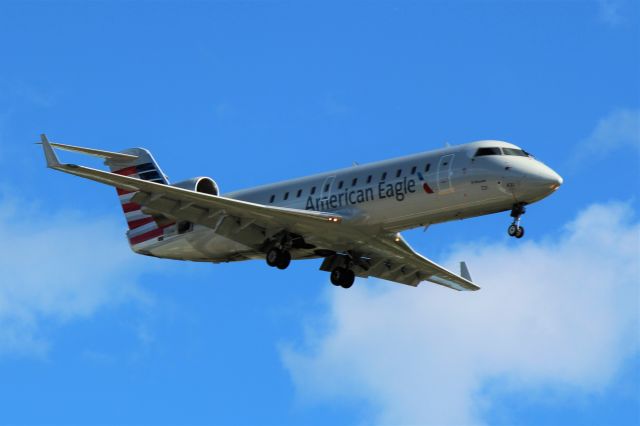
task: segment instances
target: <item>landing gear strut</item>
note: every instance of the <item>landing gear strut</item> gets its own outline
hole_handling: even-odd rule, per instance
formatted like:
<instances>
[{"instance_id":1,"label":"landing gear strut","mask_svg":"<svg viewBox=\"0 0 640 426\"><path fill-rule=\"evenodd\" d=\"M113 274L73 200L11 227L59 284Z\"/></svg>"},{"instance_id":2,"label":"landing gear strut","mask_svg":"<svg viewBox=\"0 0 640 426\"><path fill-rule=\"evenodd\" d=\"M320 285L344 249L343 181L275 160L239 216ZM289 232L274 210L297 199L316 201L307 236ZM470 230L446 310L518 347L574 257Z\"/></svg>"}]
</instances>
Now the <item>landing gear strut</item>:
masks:
<instances>
[{"instance_id":1,"label":"landing gear strut","mask_svg":"<svg viewBox=\"0 0 640 426\"><path fill-rule=\"evenodd\" d=\"M278 248L274 247L267 251L266 257L266 261L268 265L272 267L276 267L279 269L286 269L289 265L291 261L291 253L287 250L282 250Z\"/></svg>"},{"instance_id":2,"label":"landing gear strut","mask_svg":"<svg viewBox=\"0 0 640 426\"><path fill-rule=\"evenodd\" d=\"M521 217L526 211L524 204L520 203L513 205L511 213L511 218L512 216L514 220L508 229L508 235L512 237L521 238L523 237L525 232L524 227L520 226Z\"/></svg>"},{"instance_id":3,"label":"landing gear strut","mask_svg":"<svg viewBox=\"0 0 640 426\"><path fill-rule=\"evenodd\" d=\"M330 277L332 284L336 286L340 286L344 288L350 288L353 284L355 279L355 275L353 270L341 267L337 267L331 271Z\"/></svg>"}]
</instances>

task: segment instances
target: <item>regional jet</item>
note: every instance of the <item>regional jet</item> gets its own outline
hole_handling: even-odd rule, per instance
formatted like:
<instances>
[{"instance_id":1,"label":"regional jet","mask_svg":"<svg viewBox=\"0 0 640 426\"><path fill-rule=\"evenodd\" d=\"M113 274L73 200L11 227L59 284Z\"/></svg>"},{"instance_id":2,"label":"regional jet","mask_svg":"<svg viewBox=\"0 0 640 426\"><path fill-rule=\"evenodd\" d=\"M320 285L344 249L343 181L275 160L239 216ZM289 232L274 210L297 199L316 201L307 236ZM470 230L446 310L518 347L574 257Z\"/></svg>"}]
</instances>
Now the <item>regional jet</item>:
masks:
<instances>
[{"instance_id":1,"label":"regional jet","mask_svg":"<svg viewBox=\"0 0 640 426\"><path fill-rule=\"evenodd\" d=\"M139 147L114 152L50 142L45 135L41 136L47 167L115 187L128 225L127 237L132 250L139 254L163 258L215 263L262 259L271 267L286 269L292 260L322 258L320 270L329 272L332 285L350 288L356 277L374 277L411 286L427 281L457 290L478 290L465 263L461 261L458 275L414 251L399 233L404 230L510 210L512 221L507 231L511 237L522 238L524 234L521 218L527 205L539 201L557 190L563 181L557 173L522 149L510 143L493 140L480 141L364 165L359 165L310 176L223 194L214 180L208 177L197 177L171 184L148 150ZM108 171L59 162L55 149L77 152L103 158Z\"/></svg>"}]
</instances>

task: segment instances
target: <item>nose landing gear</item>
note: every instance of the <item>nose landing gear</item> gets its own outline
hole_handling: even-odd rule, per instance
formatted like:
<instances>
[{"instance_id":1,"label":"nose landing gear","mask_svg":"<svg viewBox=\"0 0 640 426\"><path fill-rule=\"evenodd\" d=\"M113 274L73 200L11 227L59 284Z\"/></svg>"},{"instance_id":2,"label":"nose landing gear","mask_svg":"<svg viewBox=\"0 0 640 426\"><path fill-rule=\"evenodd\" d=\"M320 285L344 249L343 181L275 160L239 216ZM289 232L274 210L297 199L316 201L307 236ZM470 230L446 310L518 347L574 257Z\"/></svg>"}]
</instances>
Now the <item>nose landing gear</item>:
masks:
<instances>
[{"instance_id":1,"label":"nose landing gear","mask_svg":"<svg viewBox=\"0 0 640 426\"><path fill-rule=\"evenodd\" d=\"M508 229L508 235L512 237L521 238L523 237L525 232L524 227L520 226L521 217L526 211L525 207L523 203L517 203L519 204L514 204L512 208L511 215L514 219L512 223Z\"/></svg>"}]
</instances>

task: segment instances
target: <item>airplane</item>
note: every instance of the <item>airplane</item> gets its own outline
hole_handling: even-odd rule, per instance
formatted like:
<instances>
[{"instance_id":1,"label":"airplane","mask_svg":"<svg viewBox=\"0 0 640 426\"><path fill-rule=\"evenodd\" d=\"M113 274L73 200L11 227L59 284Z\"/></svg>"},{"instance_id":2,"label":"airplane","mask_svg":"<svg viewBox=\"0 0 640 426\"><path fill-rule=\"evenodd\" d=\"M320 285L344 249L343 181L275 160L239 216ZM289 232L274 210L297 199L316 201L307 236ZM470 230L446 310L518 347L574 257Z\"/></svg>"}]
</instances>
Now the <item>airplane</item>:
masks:
<instances>
[{"instance_id":1,"label":"airplane","mask_svg":"<svg viewBox=\"0 0 640 426\"><path fill-rule=\"evenodd\" d=\"M472 281L466 262L460 262L460 275L452 272L414 251L399 233L404 230L501 212L509 211L512 221L508 228L508 235L517 238L525 236L521 220L525 207L554 193L564 181L556 172L516 145L498 140L484 140L364 165L359 165L305 177L223 194L214 180L208 177L197 177L171 184L148 150L136 147L114 152L50 142L43 133L41 139L47 167L115 187L129 227L126 235L134 253L162 258L215 263L262 259L271 267L286 269L292 260L323 258L320 270L329 272L331 284L350 289L356 277L374 277L415 287L426 281L461 291L481 289ZM54 148L103 158L108 171L60 162Z\"/></svg>"}]
</instances>

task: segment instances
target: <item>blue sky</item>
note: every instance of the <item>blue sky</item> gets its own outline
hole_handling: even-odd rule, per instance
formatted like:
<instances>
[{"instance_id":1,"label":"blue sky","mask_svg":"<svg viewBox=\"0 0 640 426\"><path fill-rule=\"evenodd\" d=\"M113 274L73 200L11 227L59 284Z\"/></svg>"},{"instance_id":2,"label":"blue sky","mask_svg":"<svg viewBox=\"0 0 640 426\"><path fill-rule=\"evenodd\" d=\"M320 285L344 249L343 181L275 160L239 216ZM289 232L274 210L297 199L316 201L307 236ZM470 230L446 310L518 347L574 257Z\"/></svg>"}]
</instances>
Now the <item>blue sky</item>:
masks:
<instances>
[{"instance_id":1,"label":"blue sky","mask_svg":"<svg viewBox=\"0 0 640 426\"><path fill-rule=\"evenodd\" d=\"M0 270L0 424L545 424L637 424L640 420L639 296L640 77L640 11L637 1L599 1L329 2L3 1L0 10ZM358 281L349 292L335 290L315 261L300 262L283 272L255 262L220 265L192 264L134 256L124 238L125 225L113 189L47 170L35 142L42 131L58 142L115 150L139 145L150 149L172 181L206 174L227 191L346 166L487 138L508 140L533 153L563 176L566 182L555 195L529 208L524 220L528 236L518 241L507 238L508 213L407 232L407 238L416 249L447 266L464 257L483 291L465 295L426 285L414 289L374 280ZM67 159L98 166L94 160L65 155Z\"/></svg>"}]
</instances>

